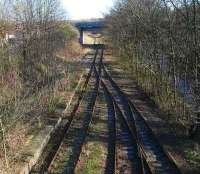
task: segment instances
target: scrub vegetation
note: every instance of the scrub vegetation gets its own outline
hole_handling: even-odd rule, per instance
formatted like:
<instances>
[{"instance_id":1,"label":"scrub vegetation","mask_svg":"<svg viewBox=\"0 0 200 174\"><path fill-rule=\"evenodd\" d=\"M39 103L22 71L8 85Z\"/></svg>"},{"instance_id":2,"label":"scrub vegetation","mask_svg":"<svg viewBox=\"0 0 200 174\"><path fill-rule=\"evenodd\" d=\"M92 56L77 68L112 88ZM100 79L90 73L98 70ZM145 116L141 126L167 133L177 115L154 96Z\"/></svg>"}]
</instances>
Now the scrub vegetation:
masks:
<instances>
[{"instance_id":1,"label":"scrub vegetation","mask_svg":"<svg viewBox=\"0 0 200 174\"><path fill-rule=\"evenodd\" d=\"M56 106L66 102L66 93L73 89L80 72L76 70L74 64L75 60L67 59L73 57L80 57L82 49L77 43L78 37L78 33L72 25L66 22L64 12L57 0L25 0L15 1L0 0L0 173L6 173L6 170L9 169L13 162L17 159L18 153L22 147L30 133L37 132L44 126L41 120L43 115L47 115L55 112ZM80 62L76 61L77 65ZM65 95L64 100L62 95Z\"/></svg>"},{"instance_id":2,"label":"scrub vegetation","mask_svg":"<svg viewBox=\"0 0 200 174\"><path fill-rule=\"evenodd\" d=\"M199 36L200 2L197 0L188 1L184 0L171 1L173 0L124 0L116 2L115 6L106 17L107 28L105 32L107 36L107 41L113 49L116 54L121 58L120 62L132 72L133 76L137 79L138 83L154 100L163 110L167 113L165 119L173 122L180 123L188 128L192 137L196 126L199 121L199 88L200 90L199 82L200 78L199 73L200 72L199 65L200 59L199 54L200 50L199 43Z\"/></svg>"},{"instance_id":3,"label":"scrub vegetation","mask_svg":"<svg viewBox=\"0 0 200 174\"><path fill-rule=\"evenodd\" d=\"M194 140L193 149L185 153L190 163L199 168L199 144L200 102L200 47L200 29L200 0L118 0L110 13L106 17L106 30L105 28L106 41L124 69L130 72L140 87L142 87L155 104L160 107L163 112L162 117L178 136L187 138L186 135Z\"/></svg>"}]
</instances>

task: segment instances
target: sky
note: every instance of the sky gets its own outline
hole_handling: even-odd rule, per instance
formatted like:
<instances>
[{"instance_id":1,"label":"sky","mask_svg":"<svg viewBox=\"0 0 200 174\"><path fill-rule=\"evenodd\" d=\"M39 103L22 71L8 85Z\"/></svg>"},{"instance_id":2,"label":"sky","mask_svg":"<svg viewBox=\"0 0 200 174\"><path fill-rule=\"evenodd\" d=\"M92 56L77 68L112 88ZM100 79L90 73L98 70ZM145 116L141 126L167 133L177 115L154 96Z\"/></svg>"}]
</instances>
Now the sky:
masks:
<instances>
[{"instance_id":1,"label":"sky","mask_svg":"<svg viewBox=\"0 0 200 174\"><path fill-rule=\"evenodd\" d=\"M67 11L68 17L72 20L86 19L95 18L99 18L103 17L103 13L109 12L109 9L113 6L114 2L113 1L115 0L61 0L62 2L63 8Z\"/></svg>"}]
</instances>

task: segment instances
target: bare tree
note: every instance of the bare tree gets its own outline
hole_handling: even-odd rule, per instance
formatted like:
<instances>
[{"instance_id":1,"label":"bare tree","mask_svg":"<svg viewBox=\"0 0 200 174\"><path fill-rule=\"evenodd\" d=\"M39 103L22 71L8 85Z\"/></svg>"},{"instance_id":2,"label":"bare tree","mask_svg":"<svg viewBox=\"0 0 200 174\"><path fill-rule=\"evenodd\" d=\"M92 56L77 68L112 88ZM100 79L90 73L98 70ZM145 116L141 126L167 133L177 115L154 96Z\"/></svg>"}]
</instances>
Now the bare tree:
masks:
<instances>
[{"instance_id":1,"label":"bare tree","mask_svg":"<svg viewBox=\"0 0 200 174\"><path fill-rule=\"evenodd\" d=\"M138 0L124 0L122 1L118 1L108 16L106 16L107 24L107 37L114 49L117 50L118 54L125 58L124 60L132 63L132 69L138 81L149 93L154 95L156 99L165 110L177 117L171 117L176 121L186 122L189 124L196 122L191 116L199 109L193 105L199 106L199 52L199 38L200 7L198 0ZM191 107L185 107L189 105Z\"/></svg>"}]
</instances>

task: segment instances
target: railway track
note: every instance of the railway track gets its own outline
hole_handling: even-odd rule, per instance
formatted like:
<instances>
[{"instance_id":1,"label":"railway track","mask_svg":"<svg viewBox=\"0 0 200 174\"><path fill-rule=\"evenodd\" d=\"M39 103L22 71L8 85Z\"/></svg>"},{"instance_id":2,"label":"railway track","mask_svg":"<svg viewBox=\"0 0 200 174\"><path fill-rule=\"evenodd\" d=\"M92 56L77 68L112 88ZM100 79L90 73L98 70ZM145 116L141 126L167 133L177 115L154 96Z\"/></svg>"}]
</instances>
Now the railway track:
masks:
<instances>
[{"instance_id":1,"label":"railway track","mask_svg":"<svg viewBox=\"0 0 200 174\"><path fill-rule=\"evenodd\" d=\"M130 129L132 132L132 136L136 138L139 149L141 153L142 160L144 165L142 166L147 166L148 164L149 169L145 169L146 167L143 170L144 173L148 172L152 173L169 174L179 174L180 172L176 165L172 159L164 150L162 146L158 141L150 128L144 119L141 115L137 110L133 104L126 95L120 88L108 72L104 64L102 64L102 68L106 78L106 86L112 90L111 95L112 93L113 97L116 101L121 107L120 108L121 111L125 116L126 121L129 125Z\"/></svg>"},{"instance_id":2,"label":"railway track","mask_svg":"<svg viewBox=\"0 0 200 174\"><path fill-rule=\"evenodd\" d=\"M99 54L98 49L95 54L87 77L77 103L74 108L69 120L65 127L63 127L62 134L58 139L54 147L45 163L42 167L39 173L43 173L47 172L52 173L65 173L74 174L76 166L79 160L83 145L87 137L89 128L91 123L100 86L102 87L107 105L108 115L108 121L107 123L108 127L107 158L104 173L107 174L180 174L180 172L173 160L165 151L148 125L142 116L128 97L117 84L109 73L103 62L104 51L103 48ZM77 116L77 112L81 106L81 101L84 99L87 106L84 112L84 116ZM89 83L92 88L89 97L84 98L84 94L84 93ZM98 58L98 68L96 65ZM93 81L90 81L92 77ZM60 158L62 155L62 161Z\"/></svg>"},{"instance_id":3,"label":"railway track","mask_svg":"<svg viewBox=\"0 0 200 174\"><path fill-rule=\"evenodd\" d=\"M95 81L91 82L90 86L94 86L89 96L90 97L85 100L89 102L88 103L86 109L85 109L83 118L79 118L78 122L77 120L71 123L69 130L69 135L66 135L64 141L67 140L63 144L61 148L62 149L60 154L58 150L58 154L54 159L48 170L50 173L59 172L70 173L74 173L77 164L79 160L79 159L82 149L84 143L87 135L88 134L88 130L90 126L95 106L96 100L98 95L99 87L99 78L95 78L94 77ZM74 152L71 154L66 154L69 155L64 161L60 159L59 155L62 155L64 154L61 152L66 150ZM69 137L73 138L75 144L71 144L71 142L69 142ZM57 167L57 163L58 165L59 163L63 163L62 167ZM91 72L93 72L94 68L95 60L94 62ZM95 55L95 59L96 59L97 56L98 50ZM68 146L72 146L69 149ZM65 158L65 154L64 157Z\"/></svg>"},{"instance_id":4,"label":"railway track","mask_svg":"<svg viewBox=\"0 0 200 174\"><path fill-rule=\"evenodd\" d=\"M128 174L129 173L136 173L140 174L143 173L143 165L139 150L138 151L137 141L135 137L134 137L128 124L126 121L125 117L121 110L116 101L113 97L111 93L112 93L107 87L104 81L104 80L101 79L101 84L103 88L107 103L108 109L108 121L109 135L108 150L107 163L105 171L105 174L124 173ZM99 70L100 68L101 70L103 63L103 55L102 53L100 60ZM117 153L117 143L119 143L121 147L120 151L121 151L119 156ZM117 121L119 121L119 129L117 129ZM98 77L98 73L96 69L95 71Z\"/></svg>"},{"instance_id":5,"label":"railway track","mask_svg":"<svg viewBox=\"0 0 200 174\"><path fill-rule=\"evenodd\" d=\"M63 124L63 125L60 126L56 132L56 135L53 136L52 141L52 143L50 139L50 143L53 144L54 144L50 151L48 153L42 161L42 163L40 160L38 165L37 163L30 173L33 174L37 173L41 173L42 174L47 172L50 170L53 163L58 153L60 148L61 148L62 142L65 136L67 136L69 132L74 119L80 106L81 101L83 100L84 94L85 92L92 75L92 73L94 69L95 64L98 54L98 50L96 50L94 57L91 64L90 69L87 76L80 93L77 101L68 120L67 119L67 124L65 120ZM89 104L87 109L90 110L90 107L93 107L94 103L93 105L92 99L89 100L91 101ZM96 96L96 92L95 94L94 98ZM84 121L88 121L90 120L86 120Z\"/></svg>"},{"instance_id":6,"label":"railway track","mask_svg":"<svg viewBox=\"0 0 200 174\"><path fill-rule=\"evenodd\" d=\"M115 110L114 105L109 97L106 92L105 86L102 85L105 96L108 102L107 101L108 111L108 130L109 134L108 149L107 159L106 163L105 172L103 173L108 174L113 174L115 173L116 165L116 129ZM96 76L100 81L101 85L102 83L101 76L102 68L102 64L104 52L103 48L102 50L99 63L98 70L98 72L96 67L95 65L94 71Z\"/></svg>"},{"instance_id":7,"label":"railway track","mask_svg":"<svg viewBox=\"0 0 200 174\"><path fill-rule=\"evenodd\" d=\"M101 80L101 84L104 90L104 91L106 98L108 109L108 118L109 136L108 151L107 164L105 172L106 174L123 173L130 174L134 173L135 174L139 174L143 173L143 166L139 151L138 149L137 142L131 131L131 130L121 110L116 101L113 97L111 93L112 93L107 87L104 81L105 80ZM117 123L115 122L119 121L119 128L116 127ZM121 151L119 153L119 155L117 151ZM119 146L116 145L119 144Z\"/></svg>"},{"instance_id":8,"label":"railway track","mask_svg":"<svg viewBox=\"0 0 200 174\"><path fill-rule=\"evenodd\" d=\"M108 155L110 155L109 159L108 157L109 163L109 169L110 169L108 173L115 173L115 171L118 173L127 173L125 174L138 173L138 174L142 173L142 167L141 163L136 142L133 136L132 135L130 130L118 105L117 105L110 92L104 83L102 81L102 85L104 89L104 92L106 96L108 104L108 111L109 122L108 122L110 134L110 139L109 143L112 147L108 149ZM117 128L116 123L117 125L116 121L119 121L119 128Z\"/></svg>"}]
</instances>

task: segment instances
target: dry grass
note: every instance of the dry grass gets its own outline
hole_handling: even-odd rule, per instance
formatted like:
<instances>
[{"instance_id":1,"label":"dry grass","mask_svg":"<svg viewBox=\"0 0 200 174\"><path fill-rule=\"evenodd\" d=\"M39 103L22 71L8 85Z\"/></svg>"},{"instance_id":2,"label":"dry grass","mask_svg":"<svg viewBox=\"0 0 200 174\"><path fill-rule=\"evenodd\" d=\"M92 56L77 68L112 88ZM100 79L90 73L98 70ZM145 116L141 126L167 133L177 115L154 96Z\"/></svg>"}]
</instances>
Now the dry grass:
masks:
<instances>
[{"instance_id":1,"label":"dry grass","mask_svg":"<svg viewBox=\"0 0 200 174\"><path fill-rule=\"evenodd\" d=\"M136 65L136 63L129 60L129 59L122 58L118 58L121 63L121 66L127 71L132 74L132 77L136 80L138 84L149 96L159 107L165 114L166 112L164 119L170 122L177 122L177 124L180 120L184 120L188 125L190 121L189 117L190 115L190 111L184 99L178 92L174 93L174 90L172 86L172 82L164 75L159 74L155 74L149 70L147 69L141 64Z\"/></svg>"},{"instance_id":2,"label":"dry grass","mask_svg":"<svg viewBox=\"0 0 200 174\"><path fill-rule=\"evenodd\" d=\"M58 56L62 58L64 58L64 60L73 61L78 59L79 60L83 54L84 51L80 44L76 41L75 40L66 44L66 48L58 52Z\"/></svg>"},{"instance_id":3,"label":"dry grass","mask_svg":"<svg viewBox=\"0 0 200 174\"><path fill-rule=\"evenodd\" d=\"M9 171L14 162L17 158L19 156L19 152L25 143L27 134L27 129L25 125L23 124L17 123L17 125L11 129L6 133L5 141L6 145L7 155L8 166L9 168L6 167L5 150L3 147L3 143L1 143L0 152L0 173L4 174L9 173L10 173Z\"/></svg>"},{"instance_id":4,"label":"dry grass","mask_svg":"<svg viewBox=\"0 0 200 174\"><path fill-rule=\"evenodd\" d=\"M6 168L5 152L5 148L3 146L3 138L1 130L0 131L0 173L4 174L13 173L8 171L13 169L11 166L14 166L14 163L19 160L20 152L28 138L32 134L37 134L40 128L44 126L42 122L38 121L39 116L43 113L51 113L55 112L57 104L65 104L67 101L66 95L73 89L73 87L77 82L79 78L81 71L76 71L81 69L81 63L80 59L83 54L83 51L79 44L74 40L72 43L58 53L58 60L54 61L60 74L59 79L56 80L55 86L51 86L50 89L47 87L45 87L33 94L31 93L32 89L23 84L18 72L18 66L13 66L12 70L6 70L0 74L0 118L2 118L3 124L5 130L5 134L4 141L6 145L7 158L9 166L9 169ZM75 60L77 63L69 68L69 63L74 64Z\"/></svg>"}]
</instances>

